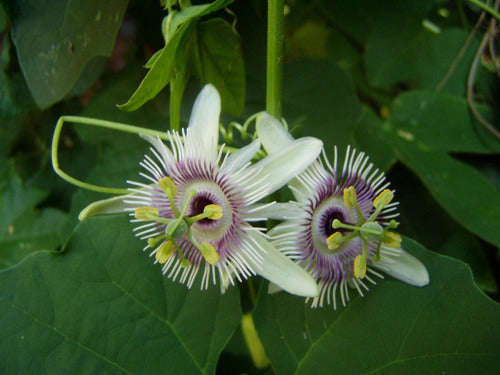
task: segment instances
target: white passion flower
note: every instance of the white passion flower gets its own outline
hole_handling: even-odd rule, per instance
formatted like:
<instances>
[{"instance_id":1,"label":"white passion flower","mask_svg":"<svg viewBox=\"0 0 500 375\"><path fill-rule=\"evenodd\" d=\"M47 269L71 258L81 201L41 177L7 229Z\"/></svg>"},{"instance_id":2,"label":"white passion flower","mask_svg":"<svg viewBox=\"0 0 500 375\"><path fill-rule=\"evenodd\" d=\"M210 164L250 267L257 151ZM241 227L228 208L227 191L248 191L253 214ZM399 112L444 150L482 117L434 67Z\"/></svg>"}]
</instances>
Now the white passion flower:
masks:
<instances>
[{"instance_id":1,"label":"white passion flower","mask_svg":"<svg viewBox=\"0 0 500 375\"><path fill-rule=\"evenodd\" d=\"M393 219L399 215L396 210L398 202L392 202L394 192L389 190L383 173L373 169L366 156L348 148L341 173L337 170L337 152L336 148L333 168L323 154L327 170L319 159L289 183L289 186L298 202L296 212L290 212L288 219L271 230L268 234L277 248L310 272L317 281L320 289L320 294L312 299L312 307L322 306L326 303L336 309L337 303L337 291L344 307L349 299L349 287L356 289L361 296L368 288L367 283L376 284L374 277L384 278L376 269L414 286L426 286L429 281L428 272L423 264L401 248L401 237L392 231L399 224ZM265 150L271 155L295 141L277 120L270 116L261 116L257 124L257 132ZM271 284L270 291L280 290Z\"/></svg>"},{"instance_id":2,"label":"white passion flower","mask_svg":"<svg viewBox=\"0 0 500 375\"><path fill-rule=\"evenodd\" d=\"M303 269L271 245L259 228L252 226L251 222L266 220L282 208L281 203L260 204L256 203L283 186L313 162L321 152L322 142L314 138L304 138L291 142L280 150L254 164L250 162L262 145L257 140L233 153L224 155L223 146L218 150L220 99L218 92L212 85L206 85L196 99L187 129L181 133L169 132L170 148L157 138L144 136L153 146L140 164L145 170L139 174L144 178L144 182L129 181L131 194L121 198L114 198L95 203L82 212L80 219L92 214L125 210L131 213L132 222L139 224L135 229L136 235L148 242L144 249L149 251L155 262L161 264L163 273L173 280L192 286L201 268L201 289L207 289L210 283L216 284L219 278L222 291L235 282L234 278L240 281L254 274L259 274L292 294L313 297L318 295L318 288L314 279Z\"/></svg>"}]
</instances>

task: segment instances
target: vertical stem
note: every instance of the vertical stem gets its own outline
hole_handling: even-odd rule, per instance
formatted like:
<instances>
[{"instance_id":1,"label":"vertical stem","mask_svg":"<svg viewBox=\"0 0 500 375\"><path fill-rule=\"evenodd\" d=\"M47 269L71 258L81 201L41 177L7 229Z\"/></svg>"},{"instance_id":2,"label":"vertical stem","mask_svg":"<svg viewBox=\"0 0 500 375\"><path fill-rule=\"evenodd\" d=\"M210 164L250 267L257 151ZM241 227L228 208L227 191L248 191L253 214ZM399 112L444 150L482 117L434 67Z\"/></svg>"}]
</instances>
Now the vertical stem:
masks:
<instances>
[{"instance_id":1,"label":"vertical stem","mask_svg":"<svg viewBox=\"0 0 500 375\"><path fill-rule=\"evenodd\" d=\"M278 119L281 118L282 77L283 63L284 20L284 0L268 0L267 58L266 97L266 111Z\"/></svg>"}]
</instances>

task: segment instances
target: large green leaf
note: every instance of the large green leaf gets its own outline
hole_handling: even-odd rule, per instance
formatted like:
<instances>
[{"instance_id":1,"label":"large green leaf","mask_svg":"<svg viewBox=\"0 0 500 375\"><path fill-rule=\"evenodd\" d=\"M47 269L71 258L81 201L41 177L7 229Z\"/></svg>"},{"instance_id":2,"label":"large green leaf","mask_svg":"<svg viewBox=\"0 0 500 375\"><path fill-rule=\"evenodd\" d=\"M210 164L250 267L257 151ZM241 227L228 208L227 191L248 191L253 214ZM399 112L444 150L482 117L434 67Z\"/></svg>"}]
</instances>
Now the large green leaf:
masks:
<instances>
[{"instance_id":1,"label":"large green leaf","mask_svg":"<svg viewBox=\"0 0 500 375\"><path fill-rule=\"evenodd\" d=\"M378 168L386 172L397 160L396 156L391 149L391 145L389 140L381 130L383 122L370 108L364 107L363 116L357 125L354 134L356 142L355 143L360 150L367 153L370 157L370 161Z\"/></svg>"},{"instance_id":2,"label":"large green leaf","mask_svg":"<svg viewBox=\"0 0 500 375\"><path fill-rule=\"evenodd\" d=\"M436 34L420 26L417 34L400 46L400 50L392 50L393 46L387 42L386 36L382 35L380 40L372 39L368 45L366 61L367 69L373 85L380 87L390 87L400 83L406 83L413 87L432 90L436 88L444 78L464 44L469 33L464 30L456 29L446 29ZM453 72L446 81L442 88L447 91L460 95L465 94L467 77L473 57L477 48L477 43L472 42L464 55L453 68ZM387 53L384 63L378 55Z\"/></svg>"},{"instance_id":3,"label":"large green leaf","mask_svg":"<svg viewBox=\"0 0 500 375\"><path fill-rule=\"evenodd\" d=\"M43 249L57 249L62 243L59 233L67 218L66 214L56 209L47 208L39 211L31 209L24 212L22 216L10 224L6 232L0 234L0 269L10 267L16 264L31 253Z\"/></svg>"},{"instance_id":4,"label":"large green leaf","mask_svg":"<svg viewBox=\"0 0 500 375\"><path fill-rule=\"evenodd\" d=\"M266 352L276 372L280 374L321 374L325 373L346 374L409 374L476 373L491 374L500 372L500 305L490 300L473 283L470 269L462 262L427 251L415 242L405 238L403 245L426 265L430 275L430 284L424 288L416 288L392 279L381 281L362 297L353 297L347 307L335 311L330 307L312 310L302 299L284 294L270 295L261 292L255 314L255 323L266 348Z\"/></svg>"},{"instance_id":5,"label":"large green leaf","mask_svg":"<svg viewBox=\"0 0 500 375\"><path fill-rule=\"evenodd\" d=\"M59 231L67 216L58 210L47 208L38 211L34 208L48 195L46 191L36 188L23 186L22 181L16 173L12 162L2 161L0 168L0 220L0 269L12 266L20 261L30 253L42 249L55 249L61 245Z\"/></svg>"},{"instance_id":6,"label":"large green leaf","mask_svg":"<svg viewBox=\"0 0 500 375\"><path fill-rule=\"evenodd\" d=\"M283 98L283 115L291 126L301 125L304 129L304 134L316 136L324 141L329 153L336 144L342 151L349 144L353 144L353 134L357 123L363 114L363 109L355 93L354 86L348 74L333 63L325 60L299 60L284 65Z\"/></svg>"},{"instance_id":7,"label":"large green leaf","mask_svg":"<svg viewBox=\"0 0 500 375\"><path fill-rule=\"evenodd\" d=\"M2 160L0 164L0 233L4 233L8 231L8 227L16 220L27 210L35 206L43 200L47 196L48 192L38 189L25 187L19 177L15 172L13 162L11 161Z\"/></svg>"},{"instance_id":8,"label":"large green leaf","mask_svg":"<svg viewBox=\"0 0 500 375\"><path fill-rule=\"evenodd\" d=\"M472 167L451 157L443 152L426 149L410 143L394 139L395 149L401 161L411 169L423 182L433 196L452 217L465 227L490 243L500 246L500 232L497 227L500 222L500 192L484 175Z\"/></svg>"},{"instance_id":9,"label":"large green leaf","mask_svg":"<svg viewBox=\"0 0 500 375\"><path fill-rule=\"evenodd\" d=\"M420 21L432 7L432 2L428 0L413 1L409 0L387 0L383 2L376 0L364 0L340 1L322 0L317 2L318 8L335 27L350 38L363 45L369 41L373 44L373 39L381 39L377 42L382 48L381 55L399 47L404 41L406 35L411 35L420 25ZM387 43L383 45L382 34L386 37Z\"/></svg>"},{"instance_id":10,"label":"large green leaf","mask_svg":"<svg viewBox=\"0 0 500 375\"><path fill-rule=\"evenodd\" d=\"M32 373L60 374L64 373L149 374L214 374L217 359L241 318L237 288L232 288L223 296L216 285L203 293L196 286L190 291L183 285L171 282L162 274L159 266L154 264L146 253L142 252L143 243L134 237L126 215L91 218L78 227L63 253L37 252L16 267L0 272L0 329L2 333L0 344L0 372L13 374Z\"/></svg>"},{"instance_id":11,"label":"large green leaf","mask_svg":"<svg viewBox=\"0 0 500 375\"><path fill-rule=\"evenodd\" d=\"M497 228L500 221L500 194L495 186L482 174L474 168L451 157L447 152L470 152L487 154L497 152L500 148L500 142L487 134L486 130L480 128L469 113L465 100L448 94L441 94L430 92L409 92L398 97L394 102L393 115L381 126L374 122L372 126L379 127L380 134L376 137L364 132L356 133L363 143L370 144L376 148L380 143L377 138L385 138L389 143L393 153L420 178L434 198L457 222L487 241L496 245L500 244L500 233ZM492 111L482 106L483 113L488 116Z\"/></svg>"},{"instance_id":12,"label":"large green leaf","mask_svg":"<svg viewBox=\"0 0 500 375\"><path fill-rule=\"evenodd\" d=\"M457 96L426 91L411 91L398 96L394 101L391 116L388 121L394 126L394 130L400 139L413 139L431 149L448 152L492 153L500 151L500 142L492 137L490 133L475 121L472 116L465 100ZM485 106L480 106L483 116L492 118L492 110Z\"/></svg>"},{"instance_id":13,"label":"large green leaf","mask_svg":"<svg viewBox=\"0 0 500 375\"><path fill-rule=\"evenodd\" d=\"M485 253L485 244L472 233L459 224L448 214L440 206L416 175L402 165L398 165L390 171L388 178L391 182L391 187L396 190L396 199L400 202L398 206L400 225L398 229L401 233L414 239L426 247L432 249L440 254L451 256L465 262L471 267L475 281L482 290L489 292L496 292L498 288L489 262Z\"/></svg>"},{"instance_id":14,"label":"large green leaf","mask_svg":"<svg viewBox=\"0 0 500 375\"><path fill-rule=\"evenodd\" d=\"M32 95L39 107L45 108L63 98L73 87L89 62L97 56L107 56L111 53L117 33L127 6L127 0L116 0L104 1L94 0L82 2L75 0L49 0L32 2L27 0L14 2L13 19L13 40L17 50L19 61Z\"/></svg>"}]
</instances>

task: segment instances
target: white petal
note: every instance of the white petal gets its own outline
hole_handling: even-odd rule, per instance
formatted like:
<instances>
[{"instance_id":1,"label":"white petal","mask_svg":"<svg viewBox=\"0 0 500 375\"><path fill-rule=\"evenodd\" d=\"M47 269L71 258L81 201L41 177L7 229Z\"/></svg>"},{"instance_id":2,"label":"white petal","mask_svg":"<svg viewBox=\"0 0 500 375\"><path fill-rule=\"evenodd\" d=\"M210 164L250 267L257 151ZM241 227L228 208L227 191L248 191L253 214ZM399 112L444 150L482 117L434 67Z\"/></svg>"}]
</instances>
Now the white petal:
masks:
<instances>
[{"instance_id":1,"label":"white petal","mask_svg":"<svg viewBox=\"0 0 500 375\"><path fill-rule=\"evenodd\" d=\"M263 248L268 252L263 255L263 261L262 268L255 271L260 275L289 293L300 296L311 297L318 296L319 290L316 282L308 272L281 253L268 242L261 233L252 231L248 235Z\"/></svg>"},{"instance_id":2,"label":"white petal","mask_svg":"<svg viewBox=\"0 0 500 375\"><path fill-rule=\"evenodd\" d=\"M321 176L326 176L327 172L326 171L318 160L316 160L301 174L300 179L296 178L291 180L288 185L297 201L303 203L309 201L310 197L315 194L319 187L323 185L324 183L323 179L321 179Z\"/></svg>"},{"instance_id":3,"label":"white petal","mask_svg":"<svg viewBox=\"0 0 500 375\"><path fill-rule=\"evenodd\" d=\"M298 205L292 202L288 203L281 203L259 204L254 204L249 208L249 212L244 215L245 220L252 220L254 221L258 219L263 220L271 219L278 220L284 220L298 217L302 216L302 211Z\"/></svg>"},{"instance_id":4,"label":"white petal","mask_svg":"<svg viewBox=\"0 0 500 375\"><path fill-rule=\"evenodd\" d=\"M260 148L261 144L259 140L256 140L248 145L243 147L229 156L222 167L221 166L221 171L226 172L233 171L233 172L238 170L247 164L253 158Z\"/></svg>"},{"instance_id":5,"label":"white petal","mask_svg":"<svg viewBox=\"0 0 500 375\"><path fill-rule=\"evenodd\" d=\"M294 138L290 135L279 121L268 113L263 113L258 116L256 123L256 129L259 137L265 150L270 154L278 151L289 144L294 141Z\"/></svg>"},{"instance_id":6,"label":"white petal","mask_svg":"<svg viewBox=\"0 0 500 375\"><path fill-rule=\"evenodd\" d=\"M268 286L268 294L273 294L278 293L283 291L284 290L275 284L271 282L270 282Z\"/></svg>"},{"instance_id":7,"label":"white petal","mask_svg":"<svg viewBox=\"0 0 500 375\"><path fill-rule=\"evenodd\" d=\"M411 285L421 287L426 286L429 282L429 275L427 270L423 264L419 260L402 249L400 256L392 258L385 262L383 257L379 262L374 262L371 266L380 269L389 275L399 280L407 283Z\"/></svg>"},{"instance_id":8,"label":"white petal","mask_svg":"<svg viewBox=\"0 0 500 375\"><path fill-rule=\"evenodd\" d=\"M124 198L128 197L130 195L120 195L112 198L101 200L93 202L80 212L78 219L82 221L89 217L101 214L105 214L122 213L127 208L131 208L130 204L123 203Z\"/></svg>"},{"instance_id":9,"label":"white petal","mask_svg":"<svg viewBox=\"0 0 500 375\"><path fill-rule=\"evenodd\" d=\"M194 103L188 127L202 140L205 147L205 152L208 160L215 160L217 156L217 151L219 127L219 119L221 108L221 102L219 94L215 87L209 84L202 89Z\"/></svg>"},{"instance_id":10,"label":"white petal","mask_svg":"<svg viewBox=\"0 0 500 375\"><path fill-rule=\"evenodd\" d=\"M169 165L175 162L175 158L173 154L167 146L158 138L157 138L147 135L142 134L141 137L151 143L158 152L159 154L162 158L166 165Z\"/></svg>"},{"instance_id":11,"label":"white petal","mask_svg":"<svg viewBox=\"0 0 500 375\"><path fill-rule=\"evenodd\" d=\"M251 167L261 169L260 176L266 176L267 180L267 189L266 194L270 194L283 186L300 173L304 171L318 156L321 151L323 145L322 141L312 137L305 137L294 141L287 146L276 152L269 155Z\"/></svg>"}]
</instances>

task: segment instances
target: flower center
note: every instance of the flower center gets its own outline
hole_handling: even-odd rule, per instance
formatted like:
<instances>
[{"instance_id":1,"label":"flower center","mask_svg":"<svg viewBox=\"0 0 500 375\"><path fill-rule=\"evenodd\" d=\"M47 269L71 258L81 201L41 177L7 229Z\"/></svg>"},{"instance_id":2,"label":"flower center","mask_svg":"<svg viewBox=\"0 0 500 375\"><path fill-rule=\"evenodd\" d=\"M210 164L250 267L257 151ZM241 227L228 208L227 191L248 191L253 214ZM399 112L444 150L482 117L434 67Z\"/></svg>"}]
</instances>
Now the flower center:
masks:
<instances>
[{"instance_id":1,"label":"flower center","mask_svg":"<svg viewBox=\"0 0 500 375\"><path fill-rule=\"evenodd\" d=\"M203 212L206 206L213 204L220 206L223 213L222 218L217 220L205 219L200 220L193 224L191 229L194 235L201 240L205 241L216 240L220 239L226 232L232 223L233 213L231 205L226 196L217 183L210 181L194 181L185 186L184 191L194 190L197 194L192 200L188 212L188 216L193 216ZM186 198L183 195L180 202L184 202Z\"/></svg>"},{"instance_id":2,"label":"flower center","mask_svg":"<svg viewBox=\"0 0 500 375\"><path fill-rule=\"evenodd\" d=\"M190 210L190 216L194 216L203 213L205 207L209 205L214 203L210 197L200 194L199 194L192 200ZM207 218L205 218L200 220L199 221L200 224L208 224L214 220Z\"/></svg>"},{"instance_id":3,"label":"flower center","mask_svg":"<svg viewBox=\"0 0 500 375\"><path fill-rule=\"evenodd\" d=\"M350 230L341 228L342 229L334 229L332 225L334 220L337 219L347 224L354 224L346 220L344 213L339 210L333 210L329 213L325 213L325 218L322 218L321 220L323 224L323 232L325 237L327 238L333 234L334 232L339 231L344 235L346 232L350 232Z\"/></svg>"},{"instance_id":4,"label":"flower center","mask_svg":"<svg viewBox=\"0 0 500 375\"><path fill-rule=\"evenodd\" d=\"M332 225L334 220L337 219L344 223L356 223L356 214L354 208L348 208L341 197L331 196L321 202L314 211L312 219L312 238L316 249L325 254L331 255L332 251L328 249L327 242L328 237L340 229L334 229ZM344 246L340 246L335 252L340 252L343 250ZM341 229L344 231L350 231L347 229Z\"/></svg>"}]
</instances>

